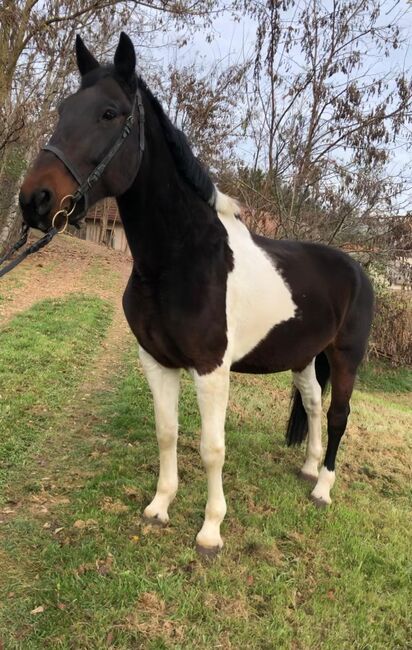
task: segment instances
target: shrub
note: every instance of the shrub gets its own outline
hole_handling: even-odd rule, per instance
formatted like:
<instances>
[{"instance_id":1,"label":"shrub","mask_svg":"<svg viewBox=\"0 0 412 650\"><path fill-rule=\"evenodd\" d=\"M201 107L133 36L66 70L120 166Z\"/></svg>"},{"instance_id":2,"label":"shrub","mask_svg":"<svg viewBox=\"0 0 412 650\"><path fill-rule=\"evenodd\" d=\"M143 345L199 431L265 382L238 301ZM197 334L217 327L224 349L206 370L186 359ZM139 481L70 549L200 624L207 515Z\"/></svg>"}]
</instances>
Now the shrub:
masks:
<instances>
[{"instance_id":1,"label":"shrub","mask_svg":"<svg viewBox=\"0 0 412 650\"><path fill-rule=\"evenodd\" d=\"M397 291L381 285L375 286L376 296L376 303L375 314L370 341L369 352L371 356L386 358L395 365L412 365L412 293L408 291Z\"/></svg>"}]
</instances>

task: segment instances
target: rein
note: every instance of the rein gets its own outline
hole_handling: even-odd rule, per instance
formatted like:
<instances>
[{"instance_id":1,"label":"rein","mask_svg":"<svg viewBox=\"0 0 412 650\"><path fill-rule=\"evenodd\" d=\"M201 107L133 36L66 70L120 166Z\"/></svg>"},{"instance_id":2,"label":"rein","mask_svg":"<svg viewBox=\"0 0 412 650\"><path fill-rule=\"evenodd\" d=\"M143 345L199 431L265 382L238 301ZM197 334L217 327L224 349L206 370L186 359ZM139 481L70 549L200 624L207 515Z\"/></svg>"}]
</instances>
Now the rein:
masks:
<instances>
[{"instance_id":1,"label":"rein","mask_svg":"<svg viewBox=\"0 0 412 650\"><path fill-rule=\"evenodd\" d=\"M41 149L52 152L65 166L80 186L74 194L65 196L61 201L59 209L52 218L52 226L43 237L27 248L11 262L0 270L0 278L9 272L30 255L38 251L49 243L56 235L64 232L69 224L79 227L78 222L87 213L89 202L88 192L101 177L107 166L119 150L131 131L135 120L135 110L137 106L139 130L139 152L138 169L140 166L145 146L144 131L144 109L139 87L134 97L131 111L118 137L108 152L84 181L82 181L81 176L73 165L59 148L49 143ZM20 238L0 260L0 266L11 257L13 253L20 249L27 241L30 226L24 223ZM77 205L83 200L84 203L83 209L76 218L71 218ZM63 217L63 222L60 228L55 224Z\"/></svg>"}]
</instances>

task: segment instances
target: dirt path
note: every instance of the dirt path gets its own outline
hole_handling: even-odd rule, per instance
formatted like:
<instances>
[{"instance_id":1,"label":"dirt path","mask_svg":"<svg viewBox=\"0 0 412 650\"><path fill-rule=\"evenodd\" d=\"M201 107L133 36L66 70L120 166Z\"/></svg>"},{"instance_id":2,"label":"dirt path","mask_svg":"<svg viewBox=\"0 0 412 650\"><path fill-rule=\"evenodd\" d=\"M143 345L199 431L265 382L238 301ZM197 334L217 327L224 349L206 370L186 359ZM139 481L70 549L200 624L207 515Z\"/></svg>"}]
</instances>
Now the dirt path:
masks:
<instances>
[{"instance_id":1,"label":"dirt path","mask_svg":"<svg viewBox=\"0 0 412 650\"><path fill-rule=\"evenodd\" d=\"M25 310L40 300L51 298L58 298L72 292L93 294L112 301L116 309L116 319L121 313L121 297L131 270L131 260L123 254L92 243L68 236L62 236L57 238L46 248L27 260L20 266L0 281L0 326L4 324L17 313Z\"/></svg>"},{"instance_id":2,"label":"dirt path","mask_svg":"<svg viewBox=\"0 0 412 650\"><path fill-rule=\"evenodd\" d=\"M0 327L4 326L13 316L26 310L39 301L50 298L60 298L71 293L81 293L96 295L110 302L114 306L113 318L90 371L84 378L77 392L83 397L81 410L77 401L70 401L66 406L62 415L70 425L71 440L81 437L83 445L89 438L95 416L93 394L108 387L113 371L121 363L123 352L134 340L124 316L121 301L123 291L131 271L131 260L125 255L90 242L68 237L62 237L54 240L48 248L29 259L0 283ZM58 468L59 480L55 480L61 489L65 479L64 457L67 446L67 431L59 435L46 436L44 441L49 453L32 457L31 463L39 466L34 473L41 481L44 474ZM25 510L32 514L40 514L48 501L48 495L33 503L30 497L21 493L17 483L7 496L12 499L6 507L0 508L0 524Z\"/></svg>"}]
</instances>

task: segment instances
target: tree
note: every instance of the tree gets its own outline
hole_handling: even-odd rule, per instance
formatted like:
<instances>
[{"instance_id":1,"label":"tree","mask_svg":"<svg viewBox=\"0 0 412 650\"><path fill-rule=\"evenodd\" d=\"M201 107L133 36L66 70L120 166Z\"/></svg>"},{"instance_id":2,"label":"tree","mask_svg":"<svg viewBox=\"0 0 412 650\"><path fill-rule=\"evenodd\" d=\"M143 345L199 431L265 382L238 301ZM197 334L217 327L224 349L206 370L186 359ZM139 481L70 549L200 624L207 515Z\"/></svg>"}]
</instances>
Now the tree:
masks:
<instances>
[{"instance_id":1,"label":"tree","mask_svg":"<svg viewBox=\"0 0 412 650\"><path fill-rule=\"evenodd\" d=\"M196 153L218 180L228 162L238 158L236 146L244 135L244 126L247 121L247 111L245 107L244 86L245 75L250 66L250 62L222 67L221 63L215 62L206 70L195 62L190 65L182 66L171 64L166 71L160 71L151 77L150 81L170 118L186 135Z\"/></svg>"},{"instance_id":2,"label":"tree","mask_svg":"<svg viewBox=\"0 0 412 650\"><path fill-rule=\"evenodd\" d=\"M253 78L249 79L250 116L249 133L252 155L248 163L252 171L263 170L265 182L256 187L239 174L239 192L253 204L255 198L263 212L272 213L280 225L279 236L302 238L382 252L392 231L402 219L408 218L403 207L405 184L391 173L389 167L398 146L409 147L410 136L412 84L410 72L390 62L398 49L404 47L400 30L402 15L399 2L382 2L378 0L334 0L329 3L313 0L257 3L253 0L245 0L245 9L257 24Z\"/></svg>"}]
</instances>

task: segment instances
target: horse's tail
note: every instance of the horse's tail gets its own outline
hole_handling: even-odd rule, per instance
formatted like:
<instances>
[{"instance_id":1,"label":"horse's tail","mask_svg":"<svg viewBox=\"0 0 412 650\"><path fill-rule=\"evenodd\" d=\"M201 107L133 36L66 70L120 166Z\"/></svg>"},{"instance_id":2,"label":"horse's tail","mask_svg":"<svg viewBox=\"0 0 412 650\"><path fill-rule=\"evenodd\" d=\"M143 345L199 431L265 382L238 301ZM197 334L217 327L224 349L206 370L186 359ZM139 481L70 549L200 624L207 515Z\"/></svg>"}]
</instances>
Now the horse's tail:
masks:
<instances>
[{"instance_id":1,"label":"horse's tail","mask_svg":"<svg viewBox=\"0 0 412 650\"><path fill-rule=\"evenodd\" d=\"M292 393L290 416L288 421L286 433L286 442L288 446L296 446L301 444L307 436L308 428L308 424L307 415L303 405L301 395L298 389L293 386ZM316 356L315 363L315 367L316 377L323 393L327 385L330 375L330 368L326 353L322 352Z\"/></svg>"}]
</instances>

